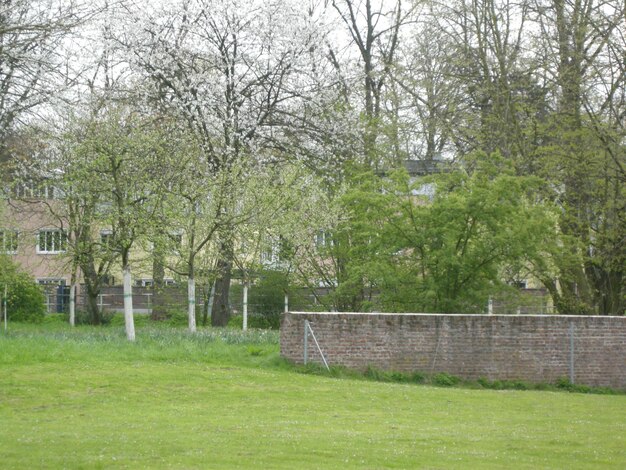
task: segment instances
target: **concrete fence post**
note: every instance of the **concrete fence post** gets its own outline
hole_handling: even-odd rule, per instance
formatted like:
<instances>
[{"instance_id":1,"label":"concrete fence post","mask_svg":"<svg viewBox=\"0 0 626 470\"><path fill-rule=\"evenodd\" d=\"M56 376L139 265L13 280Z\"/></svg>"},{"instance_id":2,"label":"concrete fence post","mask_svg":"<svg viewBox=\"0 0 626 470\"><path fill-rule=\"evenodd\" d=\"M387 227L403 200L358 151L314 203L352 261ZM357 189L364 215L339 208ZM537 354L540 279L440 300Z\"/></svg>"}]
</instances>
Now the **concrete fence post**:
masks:
<instances>
[{"instance_id":1,"label":"concrete fence post","mask_svg":"<svg viewBox=\"0 0 626 470\"><path fill-rule=\"evenodd\" d=\"M304 365L306 365L308 361L308 338L309 324L308 320L304 320L304 329L303 350L303 359Z\"/></svg>"},{"instance_id":2,"label":"concrete fence post","mask_svg":"<svg viewBox=\"0 0 626 470\"><path fill-rule=\"evenodd\" d=\"M574 326L573 322L570 322L569 327L569 379L570 383L574 384L575 371L574 348Z\"/></svg>"},{"instance_id":3,"label":"concrete fence post","mask_svg":"<svg viewBox=\"0 0 626 470\"><path fill-rule=\"evenodd\" d=\"M247 331L248 321L248 287L246 283L244 283L243 292L243 314L242 327L243 331Z\"/></svg>"}]
</instances>

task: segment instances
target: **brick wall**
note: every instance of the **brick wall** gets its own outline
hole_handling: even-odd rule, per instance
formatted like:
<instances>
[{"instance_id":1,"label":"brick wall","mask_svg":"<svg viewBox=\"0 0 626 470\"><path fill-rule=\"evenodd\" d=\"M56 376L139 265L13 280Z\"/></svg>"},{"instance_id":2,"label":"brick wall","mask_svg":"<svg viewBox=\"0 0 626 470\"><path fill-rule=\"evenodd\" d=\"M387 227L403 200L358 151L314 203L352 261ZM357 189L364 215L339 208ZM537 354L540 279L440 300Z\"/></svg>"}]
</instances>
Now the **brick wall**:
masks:
<instances>
[{"instance_id":1,"label":"brick wall","mask_svg":"<svg viewBox=\"0 0 626 470\"><path fill-rule=\"evenodd\" d=\"M284 314L281 326L281 356L298 363L303 363L304 320L308 320L329 364L362 370L371 365L379 369L405 372L418 371L428 373L444 372L465 378L511 379L551 383L562 377L570 378L572 359L574 383L626 389L626 317L578 316L408 314L309 313L293 313ZM309 339L309 361L322 362L311 338Z\"/></svg>"}]
</instances>

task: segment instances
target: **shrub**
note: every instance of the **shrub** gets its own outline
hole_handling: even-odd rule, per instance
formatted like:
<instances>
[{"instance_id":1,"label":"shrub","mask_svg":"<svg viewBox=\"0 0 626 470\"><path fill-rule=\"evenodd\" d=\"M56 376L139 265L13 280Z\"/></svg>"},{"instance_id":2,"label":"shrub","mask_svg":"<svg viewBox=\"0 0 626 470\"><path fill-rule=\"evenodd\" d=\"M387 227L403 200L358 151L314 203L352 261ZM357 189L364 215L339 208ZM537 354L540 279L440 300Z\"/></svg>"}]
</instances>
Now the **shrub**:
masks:
<instances>
[{"instance_id":1,"label":"shrub","mask_svg":"<svg viewBox=\"0 0 626 470\"><path fill-rule=\"evenodd\" d=\"M436 385L443 386L453 386L459 383L460 379L457 377L450 375L446 373L438 373L432 377L432 383Z\"/></svg>"},{"instance_id":2,"label":"shrub","mask_svg":"<svg viewBox=\"0 0 626 470\"><path fill-rule=\"evenodd\" d=\"M273 313L271 314L258 314L248 315L248 328L266 329L279 330L281 313ZM229 320L227 326L232 328L239 329L243 329L243 315L234 315Z\"/></svg>"},{"instance_id":3,"label":"shrub","mask_svg":"<svg viewBox=\"0 0 626 470\"><path fill-rule=\"evenodd\" d=\"M419 372L415 372L411 374L410 379L411 382L420 384L425 382L426 380L426 376L422 373Z\"/></svg>"},{"instance_id":4,"label":"shrub","mask_svg":"<svg viewBox=\"0 0 626 470\"><path fill-rule=\"evenodd\" d=\"M61 313L51 313L53 314L48 314L44 316L43 321L44 324L64 324L68 322L67 317L65 314Z\"/></svg>"},{"instance_id":5,"label":"shrub","mask_svg":"<svg viewBox=\"0 0 626 470\"><path fill-rule=\"evenodd\" d=\"M230 328L238 329L242 329L243 327L243 316L241 315L236 315L231 317L230 318L227 325Z\"/></svg>"},{"instance_id":6,"label":"shrub","mask_svg":"<svg viewBox=\"0 0 626 470\"><path fill-rule=\"evenodd\" d=\"M42 321L46 312L45 301L45 296L40 286L27 274L19 270L17 266L6 257L0 257L0 288L3 296L5 284L7 288L7 315L9 320L21 322L28 322L37 323Z\"/></svg>"},{"instance_id":7,"label":"shrub","mask_svg":"<svg viewBox=\"0 0 626 470\"><path fill-rule=\"evenodd\" d=\"M179 309L172 309L167 311L166 316L166 321L168 325L175 326L188 326L189 322L187 310ZM201 320L201 316L196 311L196 324L199 325Z\"/></svg>"},{"instance_id":8,"label":"shrub","mask_svg":"<svg viewBox=\"0 0 626 470\"><path fill-rule=\"evenodd\" d=\"M102 317L102 325L109 325L115 327L125 327L125 318L123 312L103 312ZM139 314L135 313L133 316L134 327L138 327L145 326L149 324L150 319L149 315L145 314Z\"/></svg>"},{"instance_id":9,"label":"shrub","mask_svg":"<svg viewBox=\"0 0 626 470\"><path fill-rule=\"evenodd\" d=\"M248 294L248 326L252 328L268 329L272 329L276 330L280 328L281 317L284 310L285 292L288 292L290 305L297 305L300 301L300 297L297 290L290 287L288 275L284 272L269 270L265 270L260 273L257 283L250 287Z\"/></svg>"}]
</instances>

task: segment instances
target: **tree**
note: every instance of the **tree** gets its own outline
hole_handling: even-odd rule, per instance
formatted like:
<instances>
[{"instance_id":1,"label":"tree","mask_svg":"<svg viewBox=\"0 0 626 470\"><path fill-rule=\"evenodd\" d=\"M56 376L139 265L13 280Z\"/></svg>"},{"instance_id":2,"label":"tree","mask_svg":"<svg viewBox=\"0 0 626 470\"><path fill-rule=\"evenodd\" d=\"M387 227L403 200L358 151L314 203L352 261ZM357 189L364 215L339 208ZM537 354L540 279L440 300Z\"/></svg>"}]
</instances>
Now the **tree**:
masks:
<instances>
[{"instance_id":1,"label":"tree","mask_svg":"<svg viewBox=\"0 0 626 470\"><path fill-rule=\"evenodd\" d=\"M349 210L350 240L347 268L348 278L365 279L370 290L380 291L379 307L389 311L481 312L489 296L507 287L504 281L505 268L523 266L535 259L552 255L551 248L558 249L550 240L555 238L555 216L549 206L536 201L532 194L542 185L538 179L515 176L512 166L499 156L476 154L476 168L469 173L461 169L413 181L405 171L398 171L383 179L373 174L363 176L361 182L345 195L345 206ZM376 308L376 297L361 303L360 308Z\"/></svg>"},{"instance_id":2,"label":"tree","mask_svg":"<svg viewBox=\"0 0 626 470\"><path fill-rule=\"evenodd\" d=\"M362 119L364 123L363 136L363 162L376 169L382 163L377 141L383 126L383 116L385 97L385 88L390 80L390 76L394 68L400 35L400 29L410 21L414 8L403 9L401 1L396 1L390 9L385 2L343 0L334 0L332 4L349 34L352 43L357 49L362 68L361 75L363 95ZM335 63L340 66L333 51L331 57L335 58Z\"/></svg>"},{"instance_id":3,"label":"tree","mask_svg":"<svg viewBox=\"0 0 626 470\"><path fill-rule=\"evenodd\" d=\"M160 131L157 121L150 117L142 116L123 108L104 109L93 121L89 122L81 146L81 151L86 154L92 178L90 182L92 190L104 194L104 200L99 204L98 219L105 226L110 227L110 234L107 238L107 249L118 254L123 274L124 312L127 337L132 342L135 338L132 301L131 272L131 249L142 239L146 237L163 194L156 190L156 183L161 175L161 162L171 149L167 147L165 137Z\"/></svg>"},{"instance_id":4,"label":"tree","mask_svg":"<svg viewBox=\"0 0 626 470\"><path fill-rule=\"evenodd\" d=\"M90 323L96 325L102 323L102 313L97 302L102 288L110 275L111 267L118 257L118 253L110 244L110 236L101 236L102 209L110 200L107 194L94 184L100 176L100 170L96 164L93 150L89 144L92 134L93 123L75 118L69 122L63 134L57 137L57 155L49 161L49 171L56 175L54 183L63 194L62 204L49 205L50 212L55 215L60 225L65 224L69 229L68 246L68 255L71 259L72 273L72 287L77 281L77 267L81 271L86 290L86 304Z\"/></svg>"},{"instance_id":5,"label":"tree","mask_svg":"<svg viewBox=\"0 0 626 470\"><path fill-rule=\"evenodd\" d=\"M561 231L577 242L570 245L571 254L578 262L562 266L559 275L561 291L556 303L563 313L623 313L623 304L619 299L624 288L624 271L613 263L623 266L624 256L621 246L624 235L624 224L617 208L624 207L624 149L613 136L620 134L619 119L615 119L616 113L615 93L623 83L624 77L619 75L619 65L626 50L624 39L624 3L616 1L600 2L593 0L570 2L556 0L536 3L541 34L541 44L545 51L545 71L553 80L554 112L545 133L545 145L538 150L545 171L557 186L556 196L562 208L560 223Z\"/></svg>"},{"instance_id":6,"label":"tree","mask_svg":"<svg viewBox=\"0 0 626 470\"><path fill-rule=\"evenodd\" d=\"M273 202L268 197L271 182L266 178L262 166L247 167L244 162L238 162L227 169L216 170L207 165L197 147L192 145L186 147L181 157L174 162L175 176L168 189L164 190L163 211L169 232L160 234L168 239L173 233L182 236L178 251L181 256L177 263L166 265L176 273L187 277L188 293L188 312L189 328L191 332L196 332L196 279L199 259L214 259L216 252L222 252L225 243L232 243L235 227L251 221L254 217L259 217L270 208ZM223 310L213 316L212 323L220 325L228 319L217 316L225 314ZM213 282L224 273L218 261L216 270L213 274ZM232 246L229 258L235 260L234 246ZM161 242L164 247L168 244L166 240Z\"/></svg>"},{"instance_id":7,"label":"tree","mask_svg":"<svg viewBox=\"0 0 626 470\"><path fill-rule=\"evenodd\" d=\"M240 161L272 155L262 150L273 148L283 129L281 115L288 112L291 101L297 99L300 92L290 78L298 69L296 63L307 50L309 35L303 16L289 6L266 3L259 6L245 7L236 2L218 3L208 1L196 2L182 1L176 10L166 9L155 12L142 22L141 34L133 37L127 31L119 40L133 55L132 63L148 81L153 102L158 108L183 119L198 144L206 166L222 179L232 169L240 168ZM232 229L227 225L221 225L219 232L220 245L212 324L225 326L229 313L228 294L232 269L233 253Z\"/></svg>"},{"instance_id":8,"label":"tree","mask_svg":"<svg viewBox=\"0 0 626 470\"><path fill-rule=\"evenodd\" d=\"M0 153L6 159L7 139L16 124L25 122L29 113L48 100L54 92L59 90L63 81L58 79L62 57L59 53L59 47L63 38L87 16L87 10L77 2L73 1L58 2L54 0L11 0L1 3L0 8Z\"/></svg>"}]
</instances>

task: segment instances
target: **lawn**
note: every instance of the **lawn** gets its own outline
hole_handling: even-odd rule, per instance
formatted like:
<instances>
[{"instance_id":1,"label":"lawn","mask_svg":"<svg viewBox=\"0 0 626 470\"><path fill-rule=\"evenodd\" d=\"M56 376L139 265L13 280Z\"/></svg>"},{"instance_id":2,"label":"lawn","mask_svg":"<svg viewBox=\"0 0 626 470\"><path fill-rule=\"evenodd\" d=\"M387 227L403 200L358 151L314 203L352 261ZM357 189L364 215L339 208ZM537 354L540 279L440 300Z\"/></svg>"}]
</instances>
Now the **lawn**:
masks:
<instances>
[{"instance_id":1,"label":"lawn","mask_svg":"<svg viewBox=\"0 0 626 470\"><path fill-rule=\"evenodd\" d=\"M278 357L277 333L204 330L192 337L180 329L145 327L137 329L137 343L126 343L122 328L70 328L63 326L13 326L8 335L0 331L0 468L546 468L626 468L626 395L591 395L561 392L476 390L387 383L298 373Z\"/></svg>"}]
</instances>

